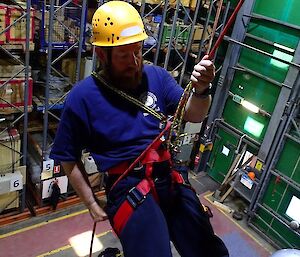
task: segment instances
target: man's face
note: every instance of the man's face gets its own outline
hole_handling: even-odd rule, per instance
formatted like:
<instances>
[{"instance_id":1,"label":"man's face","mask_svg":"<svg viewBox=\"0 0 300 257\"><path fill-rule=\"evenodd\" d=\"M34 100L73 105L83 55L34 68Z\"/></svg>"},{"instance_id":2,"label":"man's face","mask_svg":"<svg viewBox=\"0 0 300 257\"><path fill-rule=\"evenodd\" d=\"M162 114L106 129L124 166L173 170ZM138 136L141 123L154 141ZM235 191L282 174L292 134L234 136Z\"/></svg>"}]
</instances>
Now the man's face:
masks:
<instances>
[{"instance_id":1,"label":"man's face","mask_svg":"<svg viewBox=\"0 0 300 257\"><path fill-rule=\"evenodd\" d=\"M132 44L115 47L112 48L111 55L111 62L108 59L106 67L109 78L113 83L113 84L121 89L128 90L133 90L137 88L141 81L142 77L142 42L138 42Z\"/></svg>"}]
</instances>

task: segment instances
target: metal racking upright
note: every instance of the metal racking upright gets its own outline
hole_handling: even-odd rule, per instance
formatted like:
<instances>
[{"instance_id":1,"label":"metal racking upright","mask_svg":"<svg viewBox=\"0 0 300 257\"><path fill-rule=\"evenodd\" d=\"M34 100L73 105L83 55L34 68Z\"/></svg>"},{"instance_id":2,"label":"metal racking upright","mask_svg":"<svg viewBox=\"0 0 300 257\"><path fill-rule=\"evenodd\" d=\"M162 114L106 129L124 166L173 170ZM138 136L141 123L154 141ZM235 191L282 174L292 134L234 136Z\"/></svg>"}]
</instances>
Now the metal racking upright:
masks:
<instances>
[{"instance_id":1,"label":"metal racking upright","mask_svg":"<svg viewBox=\"0 0 300 257\"><path fill-rule=\"evenodd\" d=\"M230 1L225 2L218 0L211 0L208 9L207 14L204 20L204 26L203 31L200 42L197 56L197 60L199 60L204 54L209 52L211 45L213 42L215 36L219 35L222 31L225 25L226 20L231 6L232 5ZM214 27L215 25L215 29L211 28L212 22ZM216 52L213 59L215 59L217 54L217 52ZM220 70L221 66L217 69ZM205 35L209 35L206 38ZM218 16L218 11L220 12Z\"/></svg>"},{"instance_id":2,"label":"metal racking upright","mask_svg":"<svg viewBox=\"0 0 300 257\"><path fill-rule=\"evenodd\" d=\"M174 1L164 0L166 1L155 1L155 4L150 4L144 0L139 2L141 15L144 21L159 10L161 11L160 19L158 23L159 30L154 33L151 29L147 29L147 21L146 24L146 29L149 36L154 38L154 43L149 47L145 48L143 55L147 57L148 53L154 50L154 55L152 61L154 65L161 65L172 73L173 75L175 71L179 74L177 78L179 84L182 84L184 79L184 75L190 73L187 68L187 63L191 61L194 62L196 56L200 57L203 53L204 45L207 41L207 37L210 38L208 26L212 23L206 22L204 29L200 28L199 20L201 18L205 20L203 17L199 17L200 11L205 9L209 6L208 17L205 18L207 19L212 16L216 10L216 4L218 1L213 1L208 5L201 0L195 1L193 4L178 0ZM228 12L229 4L227 4L226 11L223 13L222 20L217 28L217 32L221 31ZM194 42L194 35L196 28L202 33L200 42ZM197 55L193 54L192 45L195 45L200 44L196 48ZM178 59L175 66L170 60L175 58ZM172 24L167 23L167 17L171 17ZM178 20L182 20L181 24ZM195 5L192 8L191 5Z\"/></svg>"},{"instance_id":3,"label":"metal racking upright","mask_svg":"<svg viewBox=\"0 0 300 257\"><path fill-rule=\"evenodd\" d=\"M24 95L23 104L23 108L7 101L0 96L0 100L4 102L16 113L14 119L7 121L5 128L0 130L0 135L3 135L7 131L10 135L9 130L14 127L21 124L23 119L22 144L22 151L20 152L13 147L5 145L0 142L1 146L8 147L14 157L17 154L18 158L12 158L11 166L4 170L0 170L1 176L0 181L2 189L4 188L4 192L0 192L3 193L18 192L15 199L7 203L2 199L4 203L0 210L0 214L15 201L19 201L19 206L18 211L23 212L25 205L25 187L26 175L27 153L27 138L28 116L29 93L30 81L30 68L29 64L30 50L30 36L31 26L31 1L27 0L25 8L14 1L12 1L21 11L21 15L2 30L0 34L9 33L17 25L25 19L26 29L26 39L22 43L22 47L20 48L24 50L24 61L11 52L12 46L8 50L4 45L0 44L0 50L7 58L11 58L14 62L18 64L20 69L16 71L5 81L1 82L0 89L5 90L5 87L15 78L20 74L24 74L24 84L23 91ZM20 161L25 169L17 166ZM2 119L6 119L6 117L2 115ZM14 140L12 135L10 140Z\"/></svg>"},{"instance_id":4,"label":"metal racking upright","mask_svg":"<svg viewBox=\"0 0 300 257\"><path fill-rule=\"evenodd\" d=\"M61 72L57 66L65 57L73 51L76 51L75 76L75 83L80 79L81 65L81 59L82 55L85 50L85 35L87 8L87 0L82 0L80 4L73 0L61 1L50 0L42 6L43 18L42 32L44 32L43 39L42 50L46 52L47 60L45 74L45 88L43 98L38 99L35 97L37 104L37 110L42 112L43 116L43 128L41 137L32 138L41 145L39 155L40 160L38 169L39 177L33 184L39 194L35 198L39 206L43 205L42 199L45 199L49 196L44 188L51 186L51 182L55 176L60 182L64 189L61 193L66 193L68 185L67 180L61 176L59 165L55 166L54 160L49 159L49 155L54 138L49 135L49 116L58 122L60 121L59 114L54 111L62 110L64 101L70 90L61 89L62 94L53 99L50 96L50 88L55 82L50 79L55 76L63 83L68 84L70 89L72 85L71 81ZM76 34L73 30L65 24L61 17L66 19L69 10L73 11L76 10L76 15L79 14L76 21L78 29ZM58 28L63 28L62 36L58 34L60 41L59 43L54 37L54 33L56 32L55 23ZM71 41L66 41L66 35L70 35Z\"/></svg>"}]
</instances>

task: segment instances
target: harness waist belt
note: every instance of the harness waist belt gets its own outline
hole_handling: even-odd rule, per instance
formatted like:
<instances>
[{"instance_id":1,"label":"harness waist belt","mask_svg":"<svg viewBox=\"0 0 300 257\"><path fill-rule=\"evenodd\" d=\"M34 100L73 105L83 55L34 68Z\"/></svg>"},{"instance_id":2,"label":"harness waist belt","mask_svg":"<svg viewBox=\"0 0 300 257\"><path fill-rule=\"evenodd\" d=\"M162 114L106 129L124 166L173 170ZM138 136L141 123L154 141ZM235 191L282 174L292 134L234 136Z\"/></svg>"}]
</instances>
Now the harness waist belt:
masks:
<instances>
[{"instance_id":1,"label":"harness waist belt","mask_svg":"<svg viewBox=\"0 0 300 257\"><path fill-rule=\"evenodd\" d=\"M139 163L138 165L144 165L152 163L161 162L172 159L171 158L170 152L165 149L161 149L157 150L153 149L150 149L145 156ZM107 171L109 175L122 175L128 168L131 164L131 162L129 161L124 161L119 164L114 166L108 170Z\"/></svg>"}]
</instances>

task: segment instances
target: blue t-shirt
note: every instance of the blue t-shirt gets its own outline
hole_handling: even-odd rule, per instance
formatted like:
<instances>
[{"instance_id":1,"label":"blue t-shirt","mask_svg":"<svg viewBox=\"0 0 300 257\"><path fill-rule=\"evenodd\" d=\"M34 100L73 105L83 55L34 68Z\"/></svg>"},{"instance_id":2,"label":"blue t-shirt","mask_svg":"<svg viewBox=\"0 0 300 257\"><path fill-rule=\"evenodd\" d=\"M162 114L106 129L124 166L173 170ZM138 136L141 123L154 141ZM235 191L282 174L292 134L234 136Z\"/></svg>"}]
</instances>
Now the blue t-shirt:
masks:
<instances>
[{"instance_id":1,"label":"blue t-shirt","mask_svg":"<svg viewBox=\"0 0 300 257\"><path fill-rule=\"evenodd\" d=\"M85 149L91 153L99 170L104 171L123 161L137 158L160 132L159 126L160 120L124 99L104 86L99 85L96 79L90 76L76 84L67 97L59 126L56 135L50 158L60 161L76 161L80 160L82 150ZM136 96L150 107L166 115L173 114L181 97L183 90L169 74L167 71L160 67L149 65L144 65L143 71L142 82Z\"/></svg>"}]
</instances>

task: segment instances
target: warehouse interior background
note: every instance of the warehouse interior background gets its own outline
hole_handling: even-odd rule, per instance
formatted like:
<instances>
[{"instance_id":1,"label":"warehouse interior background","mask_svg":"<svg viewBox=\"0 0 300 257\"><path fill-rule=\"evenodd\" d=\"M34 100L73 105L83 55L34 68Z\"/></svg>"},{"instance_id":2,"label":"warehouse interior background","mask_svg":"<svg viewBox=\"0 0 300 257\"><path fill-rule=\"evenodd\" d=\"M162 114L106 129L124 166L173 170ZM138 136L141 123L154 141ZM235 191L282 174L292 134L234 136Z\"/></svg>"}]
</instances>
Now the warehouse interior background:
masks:
<instances>
[{"instance_id":1,"label":"warehouse interior background","mask_svg":"<svg viewBox=\"0 0 300 257\"><path fill-rule=\"evenodd\" d=\"M200 124L186 123L182 129L182 138L176 159L179 165L189 167L192 182L202 195L206 193L206 200L216 213L220 210L245 230L251 231L262 244L270 245L270 252L283 248L300 248L300 116L299 108L300 89L300 0L245 0L234 21L214 56L216 71L212 89L213 101L207 118ZM80 202L58 163L48 158L66 96L76 82L90 75L98 66L91 40L91 21L93 13L104 1L70 0L34 0L30 1L0 0L0 243L12 229L42 221L43 217L57 218L79 210ZM134 0L130 1L142 15L149 38L144 43L143 62L161 66L168 70L183 88L187 85L194 65L212 48L240 1L236 0ZM99 173L89 152L83 152L82 159L94 191L100 198L104 196L104 175ZM53 210L51 199L52 186L57 179L62 193L57 208ZM38 256L25 253L17 256ZM264 256L250 254L245 256Z\"/></svg>"}]
</instances>

